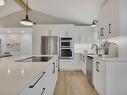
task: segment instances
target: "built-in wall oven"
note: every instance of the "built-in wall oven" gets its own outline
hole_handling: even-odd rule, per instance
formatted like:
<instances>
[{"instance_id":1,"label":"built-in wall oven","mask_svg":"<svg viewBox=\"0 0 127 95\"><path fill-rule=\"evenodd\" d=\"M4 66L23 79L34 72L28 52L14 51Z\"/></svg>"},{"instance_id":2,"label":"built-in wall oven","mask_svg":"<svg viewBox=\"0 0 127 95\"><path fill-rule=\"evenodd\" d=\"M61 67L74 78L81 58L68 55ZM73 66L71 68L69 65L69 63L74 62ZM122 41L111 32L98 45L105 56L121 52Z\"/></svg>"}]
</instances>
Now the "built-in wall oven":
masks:
<instances>
[{"instance_id":1,"label":"built-in wall oven","mask_svg":"<svg viewBox=\"0 0 127 95\"><path fill-rule=\"evenodd\" d=\"M60 58L63 59L69 59L74 58L73 51L74 53L74 49L72 48L60 48Z\"/></svg>"},{"instance_id":2,"label":"built-in wall oven","mask_svg":"<svg viewBox=\"0 0 127 95\"><path fill-rule=\"evenodd\" d=\"M60 58L63 59L69 59L74 58L74 46L73 39L69 37L63 37L61 38L60 39Z\"/></svg>"}]
</instances>

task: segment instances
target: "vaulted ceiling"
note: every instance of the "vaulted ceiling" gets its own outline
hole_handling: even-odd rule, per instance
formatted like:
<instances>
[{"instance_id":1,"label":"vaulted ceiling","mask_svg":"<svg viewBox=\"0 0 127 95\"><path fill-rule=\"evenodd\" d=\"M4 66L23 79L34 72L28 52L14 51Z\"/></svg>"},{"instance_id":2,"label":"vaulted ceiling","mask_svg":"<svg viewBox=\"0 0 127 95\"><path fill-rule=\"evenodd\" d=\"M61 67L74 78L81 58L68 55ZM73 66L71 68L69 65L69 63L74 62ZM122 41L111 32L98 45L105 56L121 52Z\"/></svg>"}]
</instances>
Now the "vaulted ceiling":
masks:
<instances>
[{"instance_id":1,"label":"vaulted ceiling","mask_svg":"<svg viewBox=\"0 0 127 95\"><path fill-rule=\"evenodd\" d=\"M106 1L108 0L29 0L29 5L31 9L36 11L41 12L45 14L49 15L62 19L72 22L75 22L81 24L88 24L92 22L92 20L96 18L99 10L101 6ZM14 1L16 0L5 0L5 5L1 7L0 8L0 17L2 17L18 12L22 10L22 8Z\"/></svg>"}]
</instances>

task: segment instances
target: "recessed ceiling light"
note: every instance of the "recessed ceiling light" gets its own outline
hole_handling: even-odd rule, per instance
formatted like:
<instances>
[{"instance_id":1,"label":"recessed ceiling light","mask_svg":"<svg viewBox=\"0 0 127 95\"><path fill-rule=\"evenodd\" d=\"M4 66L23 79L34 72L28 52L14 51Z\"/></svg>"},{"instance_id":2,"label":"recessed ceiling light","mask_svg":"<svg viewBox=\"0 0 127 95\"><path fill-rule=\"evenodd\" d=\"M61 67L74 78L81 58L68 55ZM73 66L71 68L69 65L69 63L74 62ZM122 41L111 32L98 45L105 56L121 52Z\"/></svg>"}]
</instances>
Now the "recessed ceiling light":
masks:
<instances>
[{"instance_id":1,"label":"recessed ceiling light","mask_svg":"<svg viewBox=\"0 0 127 95\"><path fill-rule=\"evenodd\" d=\"M0 6L6 5L5 4L4 0L0 0Z\"/></svg>"},{"instance_id":2,"label":"recessed ceiling light","mask_svg":"<svg viewBox=\"0 0 127 95\"><path fill-rule=\"evenodd\" d=\"M7 31L7 33L11 33L11 31Z\"/></svg>"},{"instance_id":3,"label":"recessed ceiling light","mask_svg":"<svg viewBox=\"0 0 127 95\"><path fill-rule=\"evenodd\" d=\"M21 31L21 33L25 33L25 31Z\"/></svg>"}]
</instances>

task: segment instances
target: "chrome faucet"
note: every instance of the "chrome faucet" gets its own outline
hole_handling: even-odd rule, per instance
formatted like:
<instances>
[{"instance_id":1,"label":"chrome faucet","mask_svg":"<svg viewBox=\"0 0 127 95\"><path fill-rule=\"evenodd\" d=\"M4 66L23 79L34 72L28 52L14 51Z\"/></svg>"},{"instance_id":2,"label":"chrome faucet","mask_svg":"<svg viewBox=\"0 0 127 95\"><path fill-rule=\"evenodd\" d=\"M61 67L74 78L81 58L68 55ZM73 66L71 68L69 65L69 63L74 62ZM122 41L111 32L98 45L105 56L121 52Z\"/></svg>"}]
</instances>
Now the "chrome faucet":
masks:
<instances>
[{"instance_id":1,"label":"chrome faucet","mask_svg":"<svg viewBox=\"0 0 127 95\"><path fill-rule=\"evenodd\" d=\"M98 49L99 51L98 45L94 44L93 44L91 48L92 50L95 45L96 49L96 54L98 54Z\"/></svg>"}]
</instances>

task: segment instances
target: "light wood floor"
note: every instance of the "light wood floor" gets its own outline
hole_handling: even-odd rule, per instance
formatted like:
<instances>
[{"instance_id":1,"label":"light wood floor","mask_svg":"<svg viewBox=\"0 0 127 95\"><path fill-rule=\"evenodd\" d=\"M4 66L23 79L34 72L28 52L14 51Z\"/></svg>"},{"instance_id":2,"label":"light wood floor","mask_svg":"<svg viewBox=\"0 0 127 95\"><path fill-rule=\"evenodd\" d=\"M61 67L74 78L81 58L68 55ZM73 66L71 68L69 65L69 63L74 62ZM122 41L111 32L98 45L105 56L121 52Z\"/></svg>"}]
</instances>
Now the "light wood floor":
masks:
<instances>
[{"instance_id":1,"label":"light wood floor","mask_svg":"<svg viewBox=\"0 0 127 95\"><path fill-rule=\"evenodd\" d=\"M58 80L55 90L54 95L98 95L94 89L92 86L91 88L91 86L84 75L81 71L63 71L59 73L59 76Z\"/></svg>"}]
</instances>

